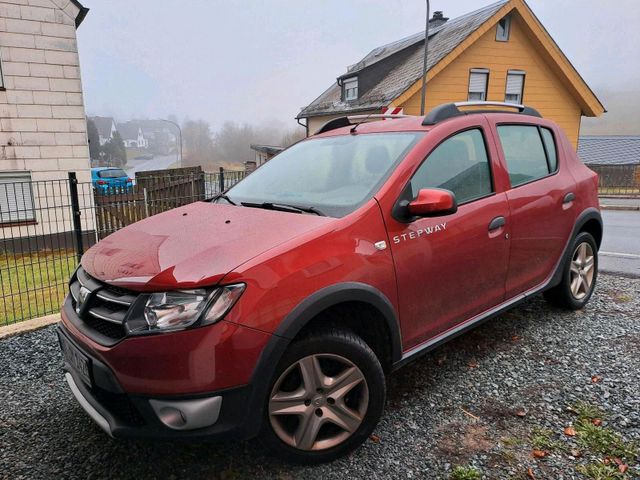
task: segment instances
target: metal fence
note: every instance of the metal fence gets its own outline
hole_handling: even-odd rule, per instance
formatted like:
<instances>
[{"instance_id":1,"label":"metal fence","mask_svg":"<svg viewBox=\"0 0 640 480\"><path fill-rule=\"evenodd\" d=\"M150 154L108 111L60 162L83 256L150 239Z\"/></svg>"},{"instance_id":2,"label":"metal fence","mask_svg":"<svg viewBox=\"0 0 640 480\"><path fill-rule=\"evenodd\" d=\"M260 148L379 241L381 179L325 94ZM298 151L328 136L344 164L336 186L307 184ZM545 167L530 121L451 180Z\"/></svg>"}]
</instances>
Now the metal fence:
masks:
<instances>
[{"instance_id":1,"label":"metal fence","mask_svg":"<svg viewBox=\"0 0 640 480\"><path fill-rule=\"evenodd\" d=\"M599 175L599 195L640 195L640 165L596 165L590 164L587 166Z\"/></svg>"},{"instance_id":2,"label":"metal fence","mask_svg":"<svg viewBox=\"0 0 640 480\"><path fill-rule=\"evenodd\" d=\"M121 187L95 186L90 182L79 182L75 173L70 172L67 179L39 181L10 182L0 179L0 325L19 321L57 312L67 290L67 281L84 251L96 242L117 230L142 219L192 202L210 198L229 188L245 176L245 172L235 171L203 172L199 167L137 173L134 181Z\"/></svg>"}]
</instances>

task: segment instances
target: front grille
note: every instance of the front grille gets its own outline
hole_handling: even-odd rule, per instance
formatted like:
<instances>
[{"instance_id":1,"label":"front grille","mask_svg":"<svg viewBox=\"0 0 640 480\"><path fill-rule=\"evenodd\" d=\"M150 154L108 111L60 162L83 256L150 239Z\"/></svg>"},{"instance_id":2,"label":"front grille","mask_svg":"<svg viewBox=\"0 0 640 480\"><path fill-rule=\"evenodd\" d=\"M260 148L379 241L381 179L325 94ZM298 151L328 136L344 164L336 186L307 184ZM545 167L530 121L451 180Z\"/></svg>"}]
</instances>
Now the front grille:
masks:
<instances>
[{"instance_id":1,"label":"front grille","mask_svg":"<svg viewBox=\"0 0 640 480\"><path fill-rule=\"evenodd\" d=\"M99 343L106 344L114 343L125 337L126 333L124 322L127 314L138 297L136 293L112 286L98 280L89 275L83 268L79 267L70 284L70 290L73 307L90 336Z\"/></svg>"}]
</instances>

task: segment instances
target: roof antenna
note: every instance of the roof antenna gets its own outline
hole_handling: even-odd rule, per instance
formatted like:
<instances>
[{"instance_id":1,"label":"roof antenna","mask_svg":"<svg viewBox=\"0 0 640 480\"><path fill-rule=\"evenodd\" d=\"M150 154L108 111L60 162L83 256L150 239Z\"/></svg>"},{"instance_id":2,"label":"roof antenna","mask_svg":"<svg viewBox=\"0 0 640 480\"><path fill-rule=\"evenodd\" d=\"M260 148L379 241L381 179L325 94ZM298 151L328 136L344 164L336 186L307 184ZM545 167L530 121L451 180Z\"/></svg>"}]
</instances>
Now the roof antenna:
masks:
<instances>
[{"instance_id":1,"label":"roof antenna","mask_svg":"<svg viewBox=\"0 0 640 480\"><path fill-rule=\"evenodd\" d=\"M357 129L359 125L366 122L374 113L371 113L364 118L353 126L350 130L350 132L351 134L355 134Z\"/></svg>"},{"instance_id":2,"label":"roof antenna","mask_svg":"<svg viewBox=\"0 0 640 480\"><path fill-rule=\"evenodd\" d=\"M425 98L426 92L428 57L429 28L430 6L430 1L426 0L426 15L425 38L424 59L422 77L421 105L420 113L421 117L425 115Z\"/></svg>"}]
</instances>

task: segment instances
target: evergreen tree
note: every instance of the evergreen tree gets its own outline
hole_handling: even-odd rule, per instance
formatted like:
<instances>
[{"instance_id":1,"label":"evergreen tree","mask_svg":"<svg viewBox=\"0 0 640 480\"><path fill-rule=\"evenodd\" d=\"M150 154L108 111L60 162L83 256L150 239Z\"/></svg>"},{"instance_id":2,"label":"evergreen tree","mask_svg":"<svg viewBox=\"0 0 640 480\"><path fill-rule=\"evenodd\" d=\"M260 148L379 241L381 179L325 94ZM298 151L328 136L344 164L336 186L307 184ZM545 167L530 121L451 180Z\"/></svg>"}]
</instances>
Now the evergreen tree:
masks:
<instances>
[{"instance_id":1,"label":"evergreen tree","mask_svg":"<svg viewBox=\"0 0 640 480\"><path fill-rule=\"evenodd\" d=\"M100 158L100 154L101 148L99 140L99 134L97 128L95 124L91 119L87 119L87 132L89 145L90 159L93 160L97 160Z\"/></svg>"}]
</instances>

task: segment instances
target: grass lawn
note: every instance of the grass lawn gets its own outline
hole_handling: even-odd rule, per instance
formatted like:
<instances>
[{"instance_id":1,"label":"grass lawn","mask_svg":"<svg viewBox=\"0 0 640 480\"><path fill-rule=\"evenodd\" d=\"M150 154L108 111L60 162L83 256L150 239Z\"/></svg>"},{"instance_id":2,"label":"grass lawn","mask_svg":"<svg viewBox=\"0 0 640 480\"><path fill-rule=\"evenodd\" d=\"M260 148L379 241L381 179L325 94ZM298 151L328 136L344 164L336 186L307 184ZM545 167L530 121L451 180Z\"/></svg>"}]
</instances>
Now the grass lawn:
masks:
<instances>
[{"instance_id":1,"label":"grass lawn","mask_svg":"<svg viewBox=\"0 0 640 480\"><path fill-rule=\"evenodd\" d=\"M76 265L76 256L74 250L60 250L56 251L46 251L14 255L10 253L0 253L0 326L57 312L67 291L67 282Z\"/></svg>"}]
</instances>

